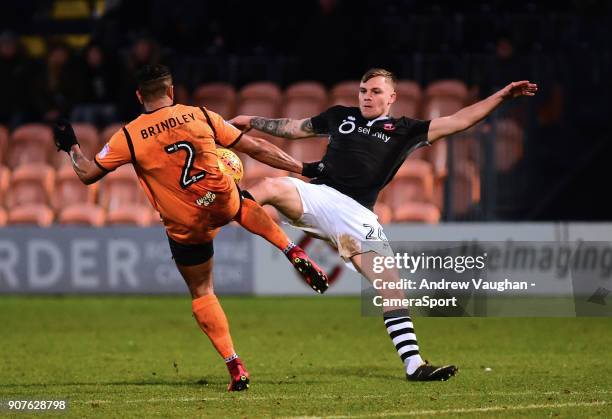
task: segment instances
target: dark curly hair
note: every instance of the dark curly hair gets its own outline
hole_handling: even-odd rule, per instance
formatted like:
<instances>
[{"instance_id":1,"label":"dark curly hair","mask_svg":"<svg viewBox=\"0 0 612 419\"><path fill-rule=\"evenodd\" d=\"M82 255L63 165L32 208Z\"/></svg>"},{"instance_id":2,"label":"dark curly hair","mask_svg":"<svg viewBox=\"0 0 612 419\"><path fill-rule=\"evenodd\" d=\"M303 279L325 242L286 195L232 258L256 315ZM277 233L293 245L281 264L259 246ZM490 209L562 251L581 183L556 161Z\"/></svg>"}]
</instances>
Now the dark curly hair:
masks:
<instances>
[{"instance_id":1,"label":"dark curly hair","mask_svg":"<svg viewBox=\"0 0 612 419\"><path fill-rule=\"evenodd\" d=\"M144 100L149 101L163 96L168 86L172 85L172 76L168 67L160 64L147 64L140 68L136 73L136 78L139 90Z\"/></svg>"}]
</instances>

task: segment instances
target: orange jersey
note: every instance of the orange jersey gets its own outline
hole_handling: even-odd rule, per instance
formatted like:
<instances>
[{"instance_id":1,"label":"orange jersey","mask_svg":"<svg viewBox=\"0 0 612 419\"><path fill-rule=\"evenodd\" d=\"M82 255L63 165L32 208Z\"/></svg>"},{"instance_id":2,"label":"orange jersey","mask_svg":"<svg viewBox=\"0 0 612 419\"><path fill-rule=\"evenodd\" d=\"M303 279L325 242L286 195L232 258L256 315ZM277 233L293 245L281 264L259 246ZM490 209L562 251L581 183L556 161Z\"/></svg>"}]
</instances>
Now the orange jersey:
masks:
<instances>
[{"instance_id":1,"label":"orange jersey","mask_svg":"<svg viewBox=\"0 0 612 419\"><path fill-rule=\"evenodd\" d=\"M109 171L127 163L132 163L150 202L161 215L169 235L178 242L189 244L201 243L212 239L220 227L228 222L236 215L240 205L237 187L231 178L220 171L217 160L216 144L229 148L239 141L241 132L225 121L220 115L202 108L177 104L144 113L115 133L94 159L96 164L104 170Z\"/></svg>"}]
</instances>

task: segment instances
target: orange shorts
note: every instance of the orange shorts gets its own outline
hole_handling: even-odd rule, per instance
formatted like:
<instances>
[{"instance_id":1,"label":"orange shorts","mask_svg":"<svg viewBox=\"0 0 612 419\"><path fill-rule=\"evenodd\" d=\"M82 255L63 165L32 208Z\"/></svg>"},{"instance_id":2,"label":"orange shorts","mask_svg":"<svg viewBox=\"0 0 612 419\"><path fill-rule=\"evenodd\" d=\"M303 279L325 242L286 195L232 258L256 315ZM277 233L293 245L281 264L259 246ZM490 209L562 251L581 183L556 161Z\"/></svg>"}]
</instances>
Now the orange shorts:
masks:
<instances>
[{"instance_id":1,"label":"orange shorts","mask_svg":"<svg viewBox=\"0 0 612 419\"><path fill-rule=\"evenodd\" d=\"M197 199L197 204L190 208L190 212L181 214L171 220L163 216L164 222L168 235L175 241L182 244L202 244L213 240L219 231L221 227L232 221L237 215L240 208L241 200L238 188L232 180L230 191L224 192L209 192Z\"/></svg>"}]
</instances>

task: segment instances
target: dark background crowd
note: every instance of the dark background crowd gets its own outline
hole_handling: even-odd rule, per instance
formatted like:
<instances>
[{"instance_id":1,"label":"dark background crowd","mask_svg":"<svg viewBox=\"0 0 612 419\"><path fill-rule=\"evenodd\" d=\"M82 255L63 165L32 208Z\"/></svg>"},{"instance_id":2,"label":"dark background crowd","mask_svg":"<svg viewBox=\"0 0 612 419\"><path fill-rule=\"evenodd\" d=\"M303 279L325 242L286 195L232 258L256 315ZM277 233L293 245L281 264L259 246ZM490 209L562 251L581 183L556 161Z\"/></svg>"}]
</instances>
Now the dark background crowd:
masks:
<instances>
[{"instance_id":1,"label":"dark background crowd","mask_svg":"<svg viewBox=\"0 0 612 419\"><path fill-rule=\"evenodd\" d=\"M526 133L524 175L528 191L519 195L522 203L506 216L516 220L539 220L562 219L597 220L612 218L612 206L604 196L611 150L609 129L612 58L610 49L611 3L604 1L521 2L496 0L473 2L394 0L216 1L180 0L123 1L119 0L95 1L22 0L3 3L0 18L0 80L3 97L0 106L0 122L10 128L29 122L54 120L60 116L92 123L100 128L112 122L126 121L141 113L134 96L134 72L141 64L162 62L172 67L179 100L189 102L190 93L203 82L226 81L239 88L252 81L269 80L283 87L300 80L317 80L329 87L342 80L358 79L369 66L385 67L424 86L435 80L450 78L465 81L475 98L486 96L513 80L529 79L540 84L540 92L528 106L507 107L501 110L522 123ZM62 17L62 7L72 10Z\"/></svg>"}]
</instances>

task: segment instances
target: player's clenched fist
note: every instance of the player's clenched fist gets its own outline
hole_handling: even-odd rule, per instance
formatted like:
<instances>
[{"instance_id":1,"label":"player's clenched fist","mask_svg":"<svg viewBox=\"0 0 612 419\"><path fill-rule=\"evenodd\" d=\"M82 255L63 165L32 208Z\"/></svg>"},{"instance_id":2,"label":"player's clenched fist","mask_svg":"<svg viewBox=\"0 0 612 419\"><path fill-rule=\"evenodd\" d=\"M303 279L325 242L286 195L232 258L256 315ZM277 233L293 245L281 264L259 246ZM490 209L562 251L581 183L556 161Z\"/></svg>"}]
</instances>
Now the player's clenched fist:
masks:
<instances>
[{"instance_id":1,"label":"player's clenched fist","mask_svg":"<svg viewBox=\"0 0 612 419\"><path fill-rule=\"evenodd\" d=\"M63 119L56 122L53 127L54 140L58 151L62 150L68 153L73 145L78 145L78 142L72 126L68 121Z\"/></svg>"}]
</instances>

